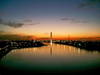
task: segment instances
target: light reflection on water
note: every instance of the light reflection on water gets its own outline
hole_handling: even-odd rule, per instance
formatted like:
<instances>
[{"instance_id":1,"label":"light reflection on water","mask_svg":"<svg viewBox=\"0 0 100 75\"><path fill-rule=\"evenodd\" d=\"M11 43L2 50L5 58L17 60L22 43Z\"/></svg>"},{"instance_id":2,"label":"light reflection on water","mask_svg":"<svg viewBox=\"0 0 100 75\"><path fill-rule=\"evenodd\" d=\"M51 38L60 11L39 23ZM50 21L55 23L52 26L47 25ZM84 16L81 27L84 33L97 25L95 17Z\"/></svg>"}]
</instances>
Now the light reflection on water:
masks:
<instances>
[{"instance_id":1,"label":"light reflection on water","mask_svg":"<svg viewBox=\"0 0 100 75\"><path fill-rule=\"evenodd\" d=\"M29 48L15 49L8 53L0 62L0 66L5 67L9 69L24 70L26 71L34 69L35 70L39 69L40 70L48 70L46 69L53 70L61 70L59 71L64 70L64 71L69 70L75 70L82 69L86 70L86 68L88 68L100 66L100 53L97 51L93 51L93 52L78 48L70 46L65 45L55 44L52 43L52 45L48 44L47 46L39 47Z\"/></svg>"}]
</instances>

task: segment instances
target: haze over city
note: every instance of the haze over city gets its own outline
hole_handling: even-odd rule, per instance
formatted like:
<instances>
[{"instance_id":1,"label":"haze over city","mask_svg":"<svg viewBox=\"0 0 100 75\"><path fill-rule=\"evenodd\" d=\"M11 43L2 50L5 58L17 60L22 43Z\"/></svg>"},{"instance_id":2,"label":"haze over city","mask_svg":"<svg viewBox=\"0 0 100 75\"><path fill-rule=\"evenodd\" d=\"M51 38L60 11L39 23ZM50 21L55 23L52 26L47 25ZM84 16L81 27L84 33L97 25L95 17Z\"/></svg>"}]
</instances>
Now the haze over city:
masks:
<instances>
[{"instance_id":1,"label":"haze over city","mask_svg":"<svg viewBox=\"0 0 100 75\"><path fill-rule=\"evenodd\" d=\"M42 40L46 39L46 40L50 38L50 32L52 32L52 39L67 40L68 40L68 35L70 35L70 40L76 40L80 39L89 40L100 40L100 0L62 0L0 0L0 39L3 40L10 40L17 39L15 40L22 39L20 40L29 38L30 40L33 39L38 39Z\"/></svg>"}]
</instances>

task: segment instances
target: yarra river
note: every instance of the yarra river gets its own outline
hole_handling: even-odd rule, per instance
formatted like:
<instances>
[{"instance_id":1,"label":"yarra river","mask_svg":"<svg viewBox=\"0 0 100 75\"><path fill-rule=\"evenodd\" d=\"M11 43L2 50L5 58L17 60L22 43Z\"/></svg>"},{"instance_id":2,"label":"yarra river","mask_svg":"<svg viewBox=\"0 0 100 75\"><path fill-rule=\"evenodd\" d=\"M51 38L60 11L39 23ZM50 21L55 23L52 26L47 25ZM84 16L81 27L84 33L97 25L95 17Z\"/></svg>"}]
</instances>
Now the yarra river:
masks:
<instances>
[{"instance_id":1,"label":"yarra river","mask_svg":"<svg viewBox=\"0 0 100 75\"><path fill-rule=\"evenodd\" d=\"M46 43L47 46L38 47L28 48L14 49L12 50L5 56L0 60L0 75L2 75L6 73L11 74L15 74L19 73L18 74L22 73L25 74L42 73L59 73L76 74L87 74L87 73L91 75L91 74L95 75L95 74L99 73L100 67L100 52L98 51L90 51L83 49L78 48L66 45L54 44L50 45L50 43Z\"/></svg>"}]
</instances>

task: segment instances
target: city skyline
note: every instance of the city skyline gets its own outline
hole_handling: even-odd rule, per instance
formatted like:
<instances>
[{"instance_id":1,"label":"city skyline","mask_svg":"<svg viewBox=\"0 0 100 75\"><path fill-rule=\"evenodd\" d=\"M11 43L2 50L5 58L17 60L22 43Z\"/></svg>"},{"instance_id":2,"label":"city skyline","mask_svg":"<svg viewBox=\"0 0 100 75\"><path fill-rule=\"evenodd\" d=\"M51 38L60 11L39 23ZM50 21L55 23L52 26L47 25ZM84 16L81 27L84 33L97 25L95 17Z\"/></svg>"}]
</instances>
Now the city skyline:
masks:
<instances>
[{"instance_id":1,"label":"city skyline","mask_svg":"<svg viewBox=\"0 0 100 75\"><path fill-rule=\"evenodd\" d=\"M52 32L52 39L67 40L68 40L68 35L70 35L70 40L76 40L80 39L89 40L100 40L100 13L100 0L76 0L78 1L70 0L1 0L0 3L0 37L1 41L3 39L38 39L42 40L46 39L46 40L50 39L50 32Z\"/></svg>"}]
</instances>

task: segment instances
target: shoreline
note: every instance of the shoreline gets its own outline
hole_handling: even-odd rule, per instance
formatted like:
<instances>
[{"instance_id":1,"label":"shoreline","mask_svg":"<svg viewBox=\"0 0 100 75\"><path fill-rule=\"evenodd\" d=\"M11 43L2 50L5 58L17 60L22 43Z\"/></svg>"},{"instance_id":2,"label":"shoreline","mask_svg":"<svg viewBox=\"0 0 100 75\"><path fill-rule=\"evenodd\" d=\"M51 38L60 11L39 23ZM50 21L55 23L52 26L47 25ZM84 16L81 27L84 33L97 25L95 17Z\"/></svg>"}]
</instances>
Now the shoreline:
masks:
<instances>
[{"instance_id":1,"label":"shoreline","mask_svg":"<svg viewBox=\"0 0 100 75\"><path fill-rule=\"evenodd\" d=\"M81 49L85 49L89 51L100 51L100 46L92 45L89 44L85 45L81 43L77 43L75 46L74 43L72 43L66 42L68 43L64 42L66 43L59 42L55 42L55 44L59 44L71 46L76 47Z\"/></svg>"},{"instance_id":2,"label":"shoreline","mask_svg":"<svg viewBox=\"0 0 100 75\"><path fill-rule=\"evenodd\" d=\"M46 46L42 43L37 43L36 45L28 46L30 45L24 46L25 45L14 46L10 46L4 49L0 50L0 60L7 54L12 50L15 49L27 48L34 47L39 47Z\"/></svg>"}]
</instances>

